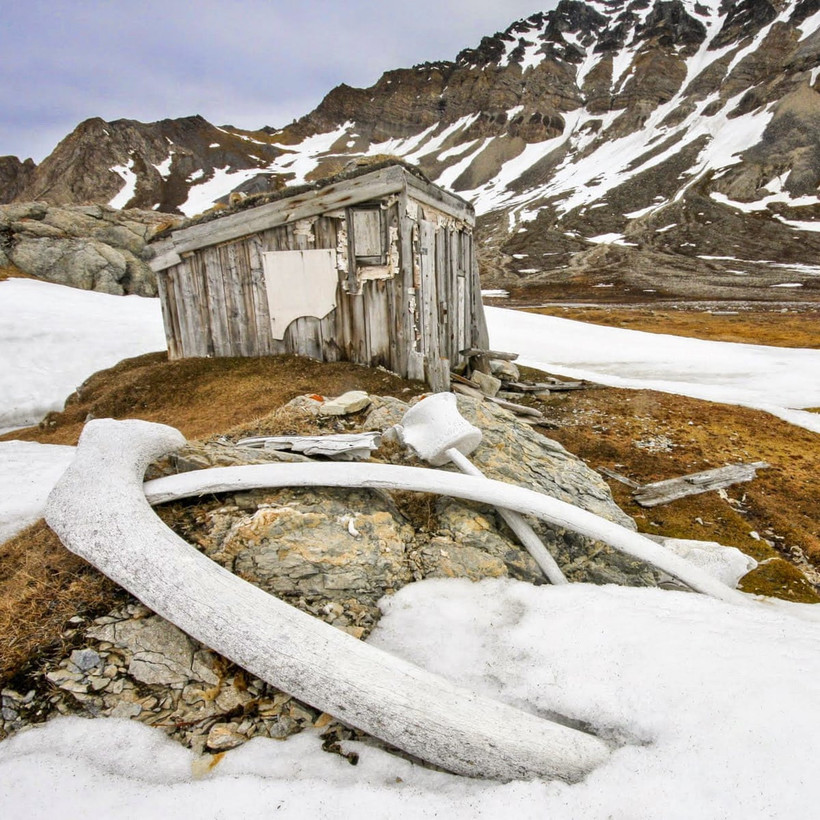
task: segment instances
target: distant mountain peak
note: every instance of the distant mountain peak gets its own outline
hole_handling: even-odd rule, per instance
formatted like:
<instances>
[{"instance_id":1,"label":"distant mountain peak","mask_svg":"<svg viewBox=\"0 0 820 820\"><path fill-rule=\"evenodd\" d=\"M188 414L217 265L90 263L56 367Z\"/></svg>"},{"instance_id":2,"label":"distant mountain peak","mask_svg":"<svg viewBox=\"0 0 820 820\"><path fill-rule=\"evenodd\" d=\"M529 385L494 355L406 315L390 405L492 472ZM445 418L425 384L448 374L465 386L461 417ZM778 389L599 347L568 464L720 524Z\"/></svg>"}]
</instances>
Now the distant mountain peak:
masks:
<instances>
[{"instance_id":1,"label":"distant mountain peak","mask_svg":"<svg viewBox=\"0 0 820 820\"><path fill-rule=\"evenodd\" d=\"M820 251L820 1L808 0L561 0L555 9L522 18L449 60L386 72L370 89L338 85L312 112L281 131L219 129L196 117L152 123L86 121L29 176L18 196L76 202L92 199L191 214L236 189L252 192L333 175L351 161L376 154L391 154L418 165L428 177L473 201L481 218L484 275L490 284L538 287L546 293L613 277L614 287L658 293L699 290L771 298L770 284L795 285L792 295L817 293Z\"/></svg>"}]
</instances>

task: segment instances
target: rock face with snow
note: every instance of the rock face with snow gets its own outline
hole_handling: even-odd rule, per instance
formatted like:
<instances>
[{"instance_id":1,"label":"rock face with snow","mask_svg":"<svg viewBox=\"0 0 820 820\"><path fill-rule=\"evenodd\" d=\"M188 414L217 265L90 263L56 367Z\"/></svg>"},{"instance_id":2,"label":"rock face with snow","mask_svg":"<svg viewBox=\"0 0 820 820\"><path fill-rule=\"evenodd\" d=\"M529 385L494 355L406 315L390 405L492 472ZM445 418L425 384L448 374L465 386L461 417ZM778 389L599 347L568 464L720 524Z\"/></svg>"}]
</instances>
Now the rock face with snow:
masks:
<instances>
[{"instance_id":1,"label":"rock face with snow","mask_svg":"<svg viewBox=\"0 0 820 820\"><path fill-rule=\"evenodd\" d=\"M191 187L217 183L213 191L194 212L208 208L217 197L228 192L238 184L237 174L252 177L282 153L281 148L271 144L264 132L251 136L231 127L218 128L198 116L145 124L131 120L108 122L96 117L80 123L39 166L32 170L13 200L43 200L56 204L106 203L118 208L154 209L172 213L184 209ZM231 180L227 185L218 183L223 177Z\"/></svg>"},{"instance_id":2,"label":"rock face with snow","mask_svg":"<svg viewBox=\"0 0 820 820\"><path fill-rule=\"evenodd\" d=\"M56 207L42 201L0 206L0 264L13 265L24 273L40 279L79 288L114 294L156 295L156 278L146 261L150 256L146 245L156 231L173 223L175 218L162 213L132 210L122 211L106 206L98 205Z\"/></svg>"},{"instance_id":3,"label":"rock face with snow","mask_svg":"<svg viewBox=\"0 0 820 820\"><path fill-rule=\"evenodd\" d=\"M472 200L480 217L482 278L487 286L537 288L545 295L568 296L599 284L596 298L691 296L758 298L813 298L820 292L820 198L820 10L815 0L561 0L554 10L531 16L461 52L456 59L387 72L371 88L336 87L313 112L281 131L218 129L197 117L145 125L129 121L83 123L37 168L29 171L17 198L43 198L55 202L99 201L194 214L234 191L255 192L325 177L369 156L391 154L418 164L430 178Z\"/></svg>"}]
</instances>

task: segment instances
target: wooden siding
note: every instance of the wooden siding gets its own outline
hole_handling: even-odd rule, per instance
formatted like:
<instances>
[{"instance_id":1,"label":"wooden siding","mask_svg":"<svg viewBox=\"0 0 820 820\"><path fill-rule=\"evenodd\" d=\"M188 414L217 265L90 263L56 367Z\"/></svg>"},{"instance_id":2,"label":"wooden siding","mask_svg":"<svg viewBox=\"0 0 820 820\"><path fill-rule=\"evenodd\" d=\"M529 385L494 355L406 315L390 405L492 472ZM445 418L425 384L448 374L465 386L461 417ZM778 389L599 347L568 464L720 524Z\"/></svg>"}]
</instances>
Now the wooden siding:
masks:
<instances>
[{"instance_id":1,"label":"wooden siding","mask_svg":"<svg viewBox=\"0 0 820 820\"><path fill-rule=\"evenodd\" d=\"M187 252L179 262L158 274L170 358L195 356L255 356L282 353L295 353L326 361L348 360L373 366L381 365L405 377L425 379L434 391L449 389L449 370L463 361L460 350L488 345L470 225L414 200L410 191L381 201L387 249L387 266L371 277L373 269L356 265L355 254L340 257L335 309L322 319L306 316L291 321L282 340L273 340L262 259L263 252L345 247L350 234L342 211L273 227L241 238Z\"/></svg>"}]
</instances>

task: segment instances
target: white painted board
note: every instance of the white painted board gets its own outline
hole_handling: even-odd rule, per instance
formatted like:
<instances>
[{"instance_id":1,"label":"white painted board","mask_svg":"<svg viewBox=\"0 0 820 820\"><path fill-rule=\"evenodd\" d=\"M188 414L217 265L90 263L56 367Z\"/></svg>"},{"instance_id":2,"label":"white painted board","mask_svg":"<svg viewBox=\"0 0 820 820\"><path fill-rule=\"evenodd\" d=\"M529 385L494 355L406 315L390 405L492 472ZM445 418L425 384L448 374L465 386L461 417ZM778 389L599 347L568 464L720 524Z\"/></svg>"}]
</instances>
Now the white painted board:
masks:
<instances>
[{"instance_id":1,"label":"white painted board","mask_svg":"<svg viewBox=\"0 0 820 820\"><path fill-rule=\"evenodd\" d=\"M301 250L264 252L262 256L273 340L282 340L289 325L296 319L306 316L322 319L336 307L336 293L338 281L338 273L336 267L336 251L332 249Z\"/></svg>"}]
</instances>

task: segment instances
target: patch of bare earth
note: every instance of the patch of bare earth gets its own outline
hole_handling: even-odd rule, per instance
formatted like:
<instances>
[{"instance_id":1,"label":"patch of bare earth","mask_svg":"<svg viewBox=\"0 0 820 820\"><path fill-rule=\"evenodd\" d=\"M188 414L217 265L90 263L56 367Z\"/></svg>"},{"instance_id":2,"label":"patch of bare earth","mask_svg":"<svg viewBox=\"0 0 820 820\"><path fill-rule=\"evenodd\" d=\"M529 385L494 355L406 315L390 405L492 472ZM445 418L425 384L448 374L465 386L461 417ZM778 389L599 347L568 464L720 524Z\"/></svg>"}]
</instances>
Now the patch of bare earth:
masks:
<instances>
[{"instance_id":1,"label":"patch of bare earth","mask_svg":"<svg viewBox=\"0 0 820 820\"><path fill-rule=\"evenodd\" d=\"M753 313L747 308L720 307L710 309L687 307L661 309L642 306L620 306L616 307L552 305L527 309L531 312L601 325L709 340L797 348L820 349L820 307L813 305L785 307L773 306L766 311L756 306Z\"/></svg>"},{"instance_id":2,"label":"patch of bare earth","mask_svg":"<svg viewBox=\"0 0 820 820\"><path fill-rule=\"evenodd\" d=\"M632 488L615 480L607 479L617 503L636 520L640 531L673 537L715 541L740 549L763 563L742 584L743 590L803 601L820 601L820 437L756 410L649 391L598 388L554 395L538 404L555 428L546 432L594 468L606 467L640 484L668 479L734 463L764 461L772 466L759 472L753 481L730 487L722 493L710 492L644 510L632 498ZM797 570L798 565L814 583Z\"/></svg>"}]
</instances>

